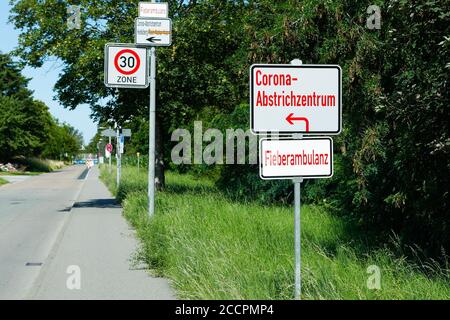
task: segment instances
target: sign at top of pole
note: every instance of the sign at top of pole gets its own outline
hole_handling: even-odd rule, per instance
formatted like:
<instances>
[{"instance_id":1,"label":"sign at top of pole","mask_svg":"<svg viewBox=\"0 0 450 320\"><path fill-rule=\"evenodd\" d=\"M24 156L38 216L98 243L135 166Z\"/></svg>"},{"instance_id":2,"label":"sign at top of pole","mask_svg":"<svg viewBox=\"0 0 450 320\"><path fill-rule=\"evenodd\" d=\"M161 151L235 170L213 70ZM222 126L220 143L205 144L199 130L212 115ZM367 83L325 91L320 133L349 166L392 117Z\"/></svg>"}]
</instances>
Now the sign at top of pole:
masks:
<instances>
[{"instance_id":1,"label":"sign at top of pole","mask_svg":"<svg viewBox=\"0 0 450 320\"><path fill-rule=\"evenodd\" d=\"M105 49L105 76L104 80L107 87L129 88L144 88L148 87L148 54L146 48L138 48L131 44L106 44Z\"/></svg>"},{"instance_id":2,"label":"sign at top of pole","mask_svg":"<svg viewBox=\"0 0 450 320\"><path fill-rule=\"evenodd\" d=\"M140 17L157 18L168 18L168 3L145 2L139 2L138 12L138 16Z\"/></svg>"},{"instance_id":3,"label":"sign at top of pole","mask_svg":"<svg viewBox=\"0 0 450 320\"><path fill-rule=\"evenodd\" d=\"M167 18L144 18L140 17L135 19L135 41L136 45L143 46L170 46L172 38L172 23L171 19Z\"/></svg>"},{"instance_id":4,"label":"sign at top of pole","mask_svg":"<svg viewBox=\"0 0 450 320\"><path fill-rule=\"evenodd\" d=\"M263 134L269 132L277 132L281 134L328 134L332 135L339 134L342 128L342 71L339 65L307 65L255 64L250 67L250 95L251 131L256 134Z\"/></svg>"}]
</instances>

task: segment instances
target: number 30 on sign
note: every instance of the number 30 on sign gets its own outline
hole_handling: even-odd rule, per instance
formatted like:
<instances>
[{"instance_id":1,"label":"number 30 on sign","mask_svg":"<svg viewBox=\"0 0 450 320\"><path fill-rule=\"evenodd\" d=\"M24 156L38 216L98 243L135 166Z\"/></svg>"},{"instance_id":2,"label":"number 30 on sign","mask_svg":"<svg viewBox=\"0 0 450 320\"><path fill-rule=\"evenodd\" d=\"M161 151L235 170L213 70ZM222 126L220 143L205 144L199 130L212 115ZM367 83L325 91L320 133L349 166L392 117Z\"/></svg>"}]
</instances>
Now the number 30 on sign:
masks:
<instances>
[{"instance_id":1,"label":"number 30 on sign","mask_svg":"<svg viewBox=\"0 0 450 320\"><path fill-rule=\"evenodd\" d=\"M148 81L147 50L144 48L138 48L133 45L107 44L105 47L105 85L109 87L136 88L144 88L148 87Z\"/></svg>"}]
</instances>

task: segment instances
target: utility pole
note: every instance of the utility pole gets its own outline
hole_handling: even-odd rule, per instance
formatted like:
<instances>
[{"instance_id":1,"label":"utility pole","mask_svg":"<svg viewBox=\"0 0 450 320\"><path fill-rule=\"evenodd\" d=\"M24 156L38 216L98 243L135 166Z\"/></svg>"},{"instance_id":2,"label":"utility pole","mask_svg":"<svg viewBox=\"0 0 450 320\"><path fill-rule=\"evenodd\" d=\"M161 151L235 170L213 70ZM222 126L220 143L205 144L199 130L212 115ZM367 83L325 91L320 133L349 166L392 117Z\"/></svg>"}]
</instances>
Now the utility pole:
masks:
<instances>
[{"instance_id":1,"label":"utility pole","mask_svg":"<svg viewBox=\"0 0 450 320\"><path fill-rule=\"evenodd\" d=\"M118 124L116 122L116 152L117 166L116 183L117 187L119 187L121 175L121 163L120 144L120 128Z\"/></svg>"},{"instance_id":2,"label":"utility pole","mask_svg":"<svg viewBox=\"0 0 450 320\"><path fill-rule=\"evenodd\" d=\"M155 91L156 83L156 51L155 47L150 47L150 63L149 92L150 96L149 107L149 147L148 180L148 213L151 217L155 212L155 146L156 139L155 136L156 132L155 128L156 118L156 109L155 100L156 89ZM154 0L151 2L155 2Z\"/></svg>"},{"instance_id":3,"label":"utility pole","mask_svg":"<svg viewBox=\"0 0 450 320\"><path fill-rule=\"evenodd\" d=\"M112 158L112 155L110 152L109 159L109 172L111 175L111 167L112 163L111 165ZM109 143L111 146L111 137L109 134ZM108 128L111 129L111 127Z\"/></svg>"}]
</instances>

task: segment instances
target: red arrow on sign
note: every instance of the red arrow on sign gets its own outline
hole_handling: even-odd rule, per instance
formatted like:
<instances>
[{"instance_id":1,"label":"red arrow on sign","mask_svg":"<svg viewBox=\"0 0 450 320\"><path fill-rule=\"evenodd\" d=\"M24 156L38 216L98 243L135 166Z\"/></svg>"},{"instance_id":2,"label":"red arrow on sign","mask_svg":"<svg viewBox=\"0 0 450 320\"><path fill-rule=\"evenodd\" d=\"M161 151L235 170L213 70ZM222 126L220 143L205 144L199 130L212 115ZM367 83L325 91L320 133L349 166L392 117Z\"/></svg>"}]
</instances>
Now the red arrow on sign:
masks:
<instances>
[{"instance_id":1,"label":"red arrow on sign","mask_svg":"<svg viewBox=\"0 0 450 320\"><path fill-rule=\"evenodd\" d=\"M294 125L294 121L304 121L306 124L306 132L309 132L309 120L307 118L303 117L294 117L294 115L295 114L291 113L286 117L286 119L290 125Z\"/></svg>"}]
</instances>

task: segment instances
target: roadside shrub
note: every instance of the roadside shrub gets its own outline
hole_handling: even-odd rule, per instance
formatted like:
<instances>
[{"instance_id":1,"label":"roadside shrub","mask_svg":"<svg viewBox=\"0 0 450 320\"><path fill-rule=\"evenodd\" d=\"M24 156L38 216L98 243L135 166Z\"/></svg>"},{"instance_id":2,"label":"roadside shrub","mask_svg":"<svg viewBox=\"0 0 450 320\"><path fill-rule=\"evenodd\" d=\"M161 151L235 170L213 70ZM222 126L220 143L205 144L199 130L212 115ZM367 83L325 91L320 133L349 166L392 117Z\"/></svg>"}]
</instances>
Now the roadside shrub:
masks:
<instances>
[{"instance_id":1,"label":"roadside shrub","mask_svg":"<svg viewBox=\"0 0 450 320\"><path fill-rule=\"evenodd\" d=\"M32 158L19 157L14 158L14 162L19 164L20 165L25 167L26 171L37 172L50 172L63 168L65 164L61 161L42 159L31 157Z\"/></svg>"}]
</instances>

